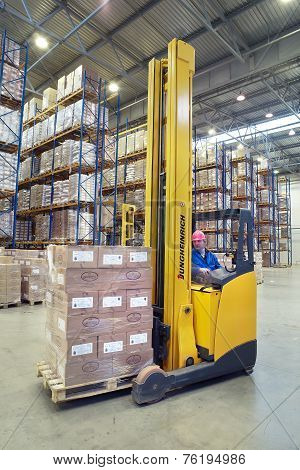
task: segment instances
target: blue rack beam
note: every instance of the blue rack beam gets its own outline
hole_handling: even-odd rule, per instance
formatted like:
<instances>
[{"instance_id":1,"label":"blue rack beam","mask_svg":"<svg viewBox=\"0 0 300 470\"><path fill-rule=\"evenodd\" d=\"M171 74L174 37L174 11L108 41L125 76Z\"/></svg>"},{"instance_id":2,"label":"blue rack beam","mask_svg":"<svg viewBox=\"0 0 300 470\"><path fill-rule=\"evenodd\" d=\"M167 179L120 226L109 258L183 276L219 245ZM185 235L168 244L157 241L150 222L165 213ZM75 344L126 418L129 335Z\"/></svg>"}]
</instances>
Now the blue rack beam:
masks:
<instances>
[{"instance_id":1,"label":"blue rack beam","mask_svg":"<svg viewBox=\"0 0 300 470\"><path fill-rule=\"evenodd\" d=\"M0 161L4 162L10 166L12 170L10 178L14 177L14 189L13 193L5 195L0 189L0 192L10 208L0 212L0 216L4 213L12 213L12 226L11 233L7 233L3 228L0 228L0 238L4 238L4 243L8 246L15 247L16 241L17 212L18 198L18 183L21 153L22 127L27 71L28 57L28 49L27 45L20 45L7 36L6 30L2 35L0 66L0 105L7 109L0 117L0 121L10 132L14 136L12 142L5 142L3 139L0 143ZM16 133L8 124L8 116L14 112L19 112ZM4 78L5 66L15 70L16 77L9 79ZM5 153L16 154L16 160L13 164L6 158ZM20 95L20 100L17 99L12 89L13 85L19 87ZM6 180L4 177L1 182Z\"/></svg>"}]
</instances>

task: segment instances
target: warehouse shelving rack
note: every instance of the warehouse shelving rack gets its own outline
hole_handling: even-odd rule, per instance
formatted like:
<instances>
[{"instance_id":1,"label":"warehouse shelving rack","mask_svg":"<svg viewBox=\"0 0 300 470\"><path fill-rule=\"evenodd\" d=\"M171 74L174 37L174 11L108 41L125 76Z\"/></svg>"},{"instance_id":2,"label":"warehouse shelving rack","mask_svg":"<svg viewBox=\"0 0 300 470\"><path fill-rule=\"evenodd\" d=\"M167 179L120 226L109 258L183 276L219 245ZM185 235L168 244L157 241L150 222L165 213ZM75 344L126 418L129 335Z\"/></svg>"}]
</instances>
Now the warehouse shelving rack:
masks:
<instances>
[{"instance_id":1,"label":"warehouse shelving rack","mask_svg":"<svg viewBox=\"0 0 300 470\"><path fill-rule=\"evenodd\" d=\"M274 173L268 163L266 168L260 169L257 170L257 226L258 250L262 252L263 258L263 263L271 267L276 264L276 225L277 227L276 218L277 194L275 183L275 178ZM260 195L261 191L268 191L268 198L264 201L261 200ZM261 217L261 209L265 209L265 214L264 218ZM263 227L268 228L268 234L263 233ZM260 185L260 175L264 180L264 184ZM267 253L266 257L263 253Z\"/></svg>"},{"instance_id":2,"label":"warehouse shelving rack","mask_svg":"<svg viewBox=\"0 0 300 470\"><path fill-rule=\"evenodd\" d=\"M254 242L254 249L257 250L257 236L256 232L257 224L257 202L256 198L257 196L256 191L257 179L256 172L257 174L256 164L254 161L253 157L247 149L243 149L245 154L236 158L231 158L230 166L231 168L230 174L231 184L231 207L235 207L244 208L250 210L253 218ZM244 183L244 195L238 195L234 194L233 188L235 184ZM232 228L231 235L231 240L230 247L232 251L234 248L234 242L236 245L238 232ZM245 173L242 175L234 174L237 170L239 163L245 163ZM234 151L231 145L231 155ZM238 149L240 144L239 144L237 148Z\"/></svg>"},{"instance_id":3,"label":"warehouse shelving rack","mask_svg":"<svg viewBox=\"0 0 300 470\"><path fill-rule=\"evenodd\" d=\"M198 140L196 130L194 127L193 152L194 157L193 174L193 212L197 213L201 212L197 201L201 194L220 194L221 198L220 204L218 196L216 199L216 207L212 210L220 210L228 208L230 197L231 180L230 173L231 169L230 165L231 155L224 143L209 143L207 139L199 138ZM227 249L229 241L228 237L229 233L228 221L218 221L218 226L214 228L210 227L202 227L203 232L208 236L211 234L216 236L216 247L211 251L221 252L225 252ZM215 156L215 160L206 164L198 165L197 156L197 148L199 145L207 150L208 146L214 147ZM197 185L201 178L201 172L206 170L214 170L216 183L216 184L208 186Z\"/></svg>"},{"instance_id":4,"label":"warehouse shelving rack","mask_svg":"<svg viewBox=\"0 0 300 470\"><path fill-rule=\"evenodd\" d=\"M14 190L0 190L0 218L10 214L11 220L11 232L7 232L3 227L3 222L0 227L0 242L6 246L14 248L16 239L18 192L18 182L22 134L22 124L27 74L28 54L28 48L26 43L22 45L17 43L7 35L6 31L3 31L1 39L0 76L0 106L4 108L3 112L0 111L0 122L13 136L12 141L8 142L4 141L2 136L0 136L0 162L6 163L11 169L10 180L14 179ZM13 131L8 123L14 112L20 113L15 115L18 117L17 126L17 132ZM6 79L4 71L8 67L14 70L14 77ZM16 97L12 90L13 87L18 87L20 92L20 99L16 99ZM4 154L16 155L15 162L11 162ZM1 175L0 185L5 183L6 177Z\"/></svg>"},{"instance_id":5,"label":"warehouse shelving rack","mask_svg":"<svg viewBox=\"0 0 300 470\"><path fill-rule=\"evenodd\" d=\"M127 181L127 174L128 164L141 160L146 158L147 152L146 148L139 151L128 153L127 144L128 135L146 127L146 123L139 124L131 128L126 118L125 128L119 131L119 139L125 136L125 155L121 156L118 156L118 170L116 190L117 192L115 224L115 242L121 243L122 204L128 202L127 199L129 193L133 192L137 189L144 189L146 184L146 179ZM141 210L136 210L135 215L135 233L142 231L142 227L144 220L145 213L144 208ZM107 198L107 203L111 208L114 204L114 200L111 193L112 191L110 185L102 188L103 198ZM113 232L112 228L107 228L108 238ZM120 171L123 171L123 175L121 175ZM121 178L118 177L120 173Z\"/></svg>"},{"instance_id":6,"label":"warehouse shelving rack","mask_svg":"<svg viewBox=\"0 0 300 470\"><path fill-rule=\"evenodd\" d=\"M275 184L277 188L278 202L275 209L277 213L276 236L276 250L275 267L288 267L292 266L292 243L291 220L291 209L290 186L290 178L283 176L277 176L275 179ZM285 244L285 248L281 248L281 243Z\"/></svg>"},{"instance_id":7,"label":"warehouse shelving rack","mask_svg":"<svg viewBox=\"0 0 300 470\"><path fill-rule=\"evenodd\" d=\"M101 184L101 175L108 168L112 168L114 162L106 158L109 129L107 121L107 109L112 107L108 104L116 95L106 96L106 83L90 77L85 70L82 88L73 92L45 110L37 113L35 117L23 124L27 128L43 120L54 114L54 135L38 145L22 152L22 159L29 155L32 161L30 178L19 182L19 189L27 188L31 191L32 185L36 183L50 183L51 187L50 205L17 212L20 218L31 219L35 215L40 213L49 214L49 231L47 240L27 240L27 245L45 245L49 243L58 243L95 244L99 242L98 214L101 213L99 195L99 188ZM70 239L53 239L53 218L56 210L73 208L76 212L75 236ZM68 179L70 175L74 173L78 174L77 197L74 201L70 201L59 204L54 204L54 181ZM55 168L55 148L68 139L79 141L79 153L78 162L59 168ZM59 108L78 102L82 99L81 116L80 122L68 129L57 132L57 116ZM51 171L37 175L33 174L34 159L39 157L46 150L52 151ZM93 158L88 158L91 150L84 152L83 141L93 144ZM91 194L86 188L85 183L94 176L94 189ZM80 232L80 225L83 221L88 228L84 236ZM84 118L87 112L92 118L86 123ZM94 111L90 108L92 102L96 105ZM89 201L83 201L85 193L88 197ZM114 145L117 141L117 134L114 134ZM117 114L119 107L119 95L117 101ZM26 246L26 241L21 244Z\"/></svg>"},{"instance_id":8,"label":"warehouse shelving rack","mask_svg":"<svg viewBox=\"0 0 300 470\"><path fill-rule=\"evenodd\" d=\"M116 245L117 205L117 195L118 189L117 185L118 177L118 154L119 136L120 114L120 96L118 93L115 105L111 104L107 98L107 90L106 83L104 83L103 96L103 104L102 111L103 115L102 120L103 127L101 141L101 157L99 179L99 204L98 223L97 244L102 245ZM111 113L111 117L115 122L115 127L110 127L109 122L105 123L105 111L107 107ZM109 171L112 167L114 175L112 182L108 176ZM108 219L104 223L103 216L104 210ZM104 188L104 181L108 182L108 187Z\"/></svg>"}]
</instances>

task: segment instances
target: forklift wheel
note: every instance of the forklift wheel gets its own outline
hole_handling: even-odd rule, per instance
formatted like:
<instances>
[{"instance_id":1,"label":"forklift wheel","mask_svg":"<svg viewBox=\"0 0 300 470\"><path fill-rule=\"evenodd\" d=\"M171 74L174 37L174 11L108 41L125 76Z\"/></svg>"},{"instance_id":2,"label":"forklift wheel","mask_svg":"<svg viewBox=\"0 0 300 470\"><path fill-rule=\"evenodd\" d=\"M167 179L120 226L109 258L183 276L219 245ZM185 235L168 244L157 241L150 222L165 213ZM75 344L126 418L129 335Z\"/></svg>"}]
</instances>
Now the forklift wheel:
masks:
<instances>
[{"instance_id":1,"label":"forklift wheel","mask_svg":"<svg viewBox=\"0 0 300 470\"><path fill-rule=\"evenodd\" d=\"M169 389L169 381L168 376L159 366L155 365L153 366L149 366L141 370L135 380L134 378L132 389L132 397L134 401L138 404L149 404L157 402L161 400Z\"/></svg>"}]
</instances>

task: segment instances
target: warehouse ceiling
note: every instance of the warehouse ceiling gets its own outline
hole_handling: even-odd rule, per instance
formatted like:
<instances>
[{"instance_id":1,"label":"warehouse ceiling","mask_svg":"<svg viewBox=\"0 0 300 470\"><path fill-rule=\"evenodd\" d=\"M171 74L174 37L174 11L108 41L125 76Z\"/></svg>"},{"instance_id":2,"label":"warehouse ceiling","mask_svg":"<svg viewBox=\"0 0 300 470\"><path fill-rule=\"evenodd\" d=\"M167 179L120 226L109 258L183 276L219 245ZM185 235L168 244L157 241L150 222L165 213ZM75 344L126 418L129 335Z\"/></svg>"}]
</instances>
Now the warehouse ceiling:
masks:
<instances>
[{"instance_id":1,"label":"warehouse ceiling","mask_svg":"<svg viewBox=\"0 0 300 470\"><path fill-rule=\"evenodd\" d=\"M174 37L180 38L192 44L196 50L196 73L194 81L194 123L198 137L206 136L212 127L218 133L226 132L230 135L235 129L248 129L251 136L246 141L242 132L239 139L245 143L255 152L265 153L278 169L283 172L300 171L299 137L300 133L299 102L300 78L300 2L296 0L88 0L82 2L78 0L59 1L55 0L10 0L4 2L0 0L0 29L5 28L14 39L22 43L26 41L30 44L29 70L27 86L29 92L41 92L45 87L55 85L57 79L80 63L94 65L103 79L116 81L120 87L123 106L129 103L144 103L134 112L126 106L125 111L130 119L142 118L146 109L144 101L147 91L147 64L153 56L159 58L166 55L166 44ZM273 120L288 116L293 118L289 128L279 128L275 134L257 131L257 125L266 120L265 114L273 113ZM50 44L47 50L38 49L34 42L37 34L45 36ZM239 103L236 99L240 93L247 98ZM290 127L295 130L295 136L289 136Z\"/></svg>"}]
</instances>

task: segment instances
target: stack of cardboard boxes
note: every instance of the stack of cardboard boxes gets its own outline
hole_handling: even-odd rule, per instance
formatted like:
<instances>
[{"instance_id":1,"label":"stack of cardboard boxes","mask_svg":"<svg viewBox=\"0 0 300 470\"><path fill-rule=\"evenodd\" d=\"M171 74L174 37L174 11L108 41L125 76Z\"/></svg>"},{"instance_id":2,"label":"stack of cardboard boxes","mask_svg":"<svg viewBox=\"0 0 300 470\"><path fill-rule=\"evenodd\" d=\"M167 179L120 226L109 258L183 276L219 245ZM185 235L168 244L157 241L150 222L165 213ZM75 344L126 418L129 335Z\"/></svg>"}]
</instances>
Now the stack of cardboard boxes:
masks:
<instances>
[{"instance_id":1,"label":"stack of cardboard boxes","mask_svg":"<svg viewBox=\"0 0 300 470\"><path fill-rule=\"evenodd\" d=\"M47 359L51 369L61 377L65 386L70 386L108 379L114 377L137 375L140 370L153 362L152 338L152 326L153 316L151 304L152 280L151 253L149 248L118 247L56 246L48 247L49 273L50 283L46 297L47 303L47 322L46 326L47 348Z\"/></svg>"},{"instance_id":2,"label":"stack of cardboard boxes","mask_svg":"<svg viewBox=\"0 0 300 470\"><path fill-rule=\"evenodd\" d=\"M47 261L45 259L37 257L33 258L16 259L16 262L20 265L21 269L21 297L22 301L27 301L31 303L44 301L45 299L48 271Z\"/></svg>"},{"instance_id":3,"label":"stack of cardboard boxes","mask_svg":"<svg viewBox=\"0 0 300 470\"><path fill-rule=\"evenodd\" d=\"M14 260L12 256L0 256L0 305L4 305L13 304L19 303L21 299L21 273L20 266L14 264Z\"/></svg>"}]
</instances>

